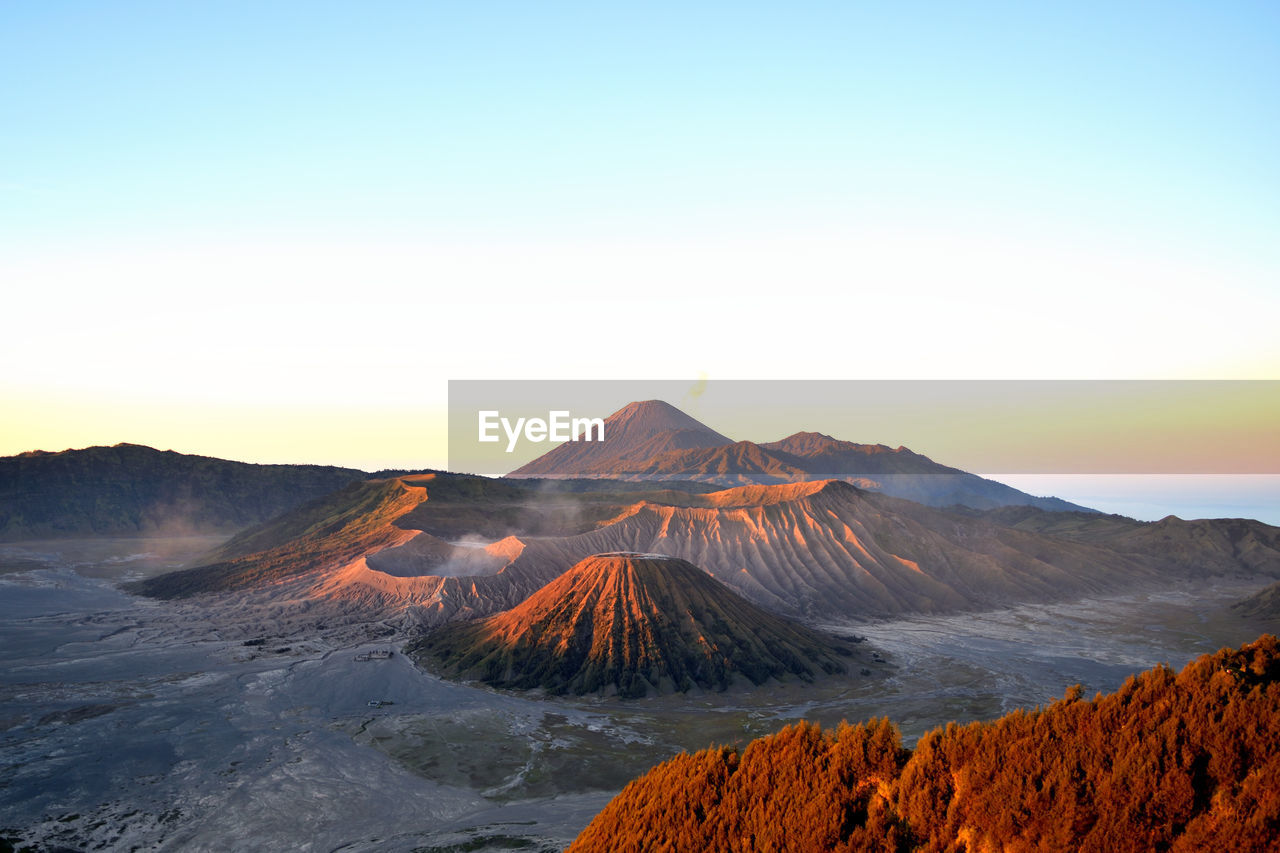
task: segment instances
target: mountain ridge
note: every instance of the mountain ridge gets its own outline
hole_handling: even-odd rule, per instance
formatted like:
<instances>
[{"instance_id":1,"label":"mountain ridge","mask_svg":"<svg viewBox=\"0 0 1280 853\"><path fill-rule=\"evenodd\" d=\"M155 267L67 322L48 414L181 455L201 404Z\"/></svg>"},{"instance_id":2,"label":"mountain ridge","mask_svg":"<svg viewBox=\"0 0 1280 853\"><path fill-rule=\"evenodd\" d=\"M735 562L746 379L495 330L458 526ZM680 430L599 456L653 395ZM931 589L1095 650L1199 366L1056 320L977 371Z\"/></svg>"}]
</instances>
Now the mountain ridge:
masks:
<instances>
[{"instance_id":1,"label":"mountain ridge","mask_svg":"<svg viewBox=\"0 0 1280 853\"><path fill-rule=\"evenodd\" d=\"M366 472L333 466L303 465L260 465L123 443L54 452L36 450L0 459L0 541L89 536L184 535L191 533L229 533L256 524L367 476Z\"/></svg>"},{"instance_id":2,"label":"mountain ridge","mask_svg":"<svg viewBox=\"0 0 1280 853\"><path fill-rule=\"evenodd\" d=\"M980 512L942 510L860 489L840 480L740 487L707 493L588 493L589 503L548 507L539 488L460 475L440 474L416 481L429 499L387 505L379 538L364 540L343 532L361 514L357 490L327 508L300 510L235 539L241 551L257 545L259 552L224 554L218 568L201 567L155 578L139 589L163 599L289 582L295 600L338 602L354 611L382 613L425 626L486 615L515 606L587 556L612 551L659 553L691 562L750 601L783 616L822 621L981 610L1021 602L1046 602L1186 579L1248 575L1263 583L1280 577L1280 530L1257 522L1146 522L1088 513L1051 513L1027 507ZM458 543L475 518L494 515L491 492L519 502L522 494L551 515L534 519L542 536L493 529L493 535ZM331 543L304 533L331 527ZM544 526L546 518L560 519L554 531Z\"/></svg>"},{"instance_id":3,"label":"mountain ridge","mask_svg":"<svg viewBox=\"0 0 1280 853\"><path fill-rule=\"evenodd\" d=\"M960 505L983 509L1007 505L1029 505L1053 511L1093 511L1058 498L1032 496L1011 487L937 462L908 448L851 443L817 432L798 432L774 442L734 441L706 427L681 411L658 400L630 404L606 418L605 443L567 442L506 475L510 477L587 477L643 481L697 481L725 487L832 479L841 479L862 487L938 507ZM640 412L648 412L643 438L624 429L611 433L610 429L628 424Z\"/></svg>"}]
</instances>

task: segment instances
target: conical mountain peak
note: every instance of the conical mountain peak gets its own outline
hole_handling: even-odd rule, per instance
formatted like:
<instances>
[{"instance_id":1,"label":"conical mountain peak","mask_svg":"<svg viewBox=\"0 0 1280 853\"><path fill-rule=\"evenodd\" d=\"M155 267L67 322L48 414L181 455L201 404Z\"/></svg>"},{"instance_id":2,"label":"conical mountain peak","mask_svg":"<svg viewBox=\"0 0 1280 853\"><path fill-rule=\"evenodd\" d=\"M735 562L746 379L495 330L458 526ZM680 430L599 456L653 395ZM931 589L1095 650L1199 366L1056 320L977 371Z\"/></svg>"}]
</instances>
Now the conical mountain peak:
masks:
<instances>
[{"instance_id":1,"label":"conical mountain peak","mask_svg":"<svg viewBox=\"0 0 1280 853\"><path fill-rule=\"evenodd\" d=\"M666 402L659 400L631 402L604 419L604 437L602 441L570 441L560 445L511 473L513 477L553 477L594 476L593 472L602 468L606 470L623 460L646 459L669 451L713 447L731 444L731 440Z\"/></svg>"},{"instance_id":2,"label":"conical mountain peak","mask_svg":"<svg viewBox=\"0 0 1280 853\"><path fill-rule=\"evenodd\" d=\"M759 685L770 678L798 677L805 680L846 670L845 659L853 653L845 644L756 607L688 561L662 554L611 552L588 556L514 609L477 622L446 625L426 636L415 653L447 675L477 679L498 687L547 690L552 693L616 693L625 698L697 688L721 690L746 681Z\"/></svg>"}]
</instances>

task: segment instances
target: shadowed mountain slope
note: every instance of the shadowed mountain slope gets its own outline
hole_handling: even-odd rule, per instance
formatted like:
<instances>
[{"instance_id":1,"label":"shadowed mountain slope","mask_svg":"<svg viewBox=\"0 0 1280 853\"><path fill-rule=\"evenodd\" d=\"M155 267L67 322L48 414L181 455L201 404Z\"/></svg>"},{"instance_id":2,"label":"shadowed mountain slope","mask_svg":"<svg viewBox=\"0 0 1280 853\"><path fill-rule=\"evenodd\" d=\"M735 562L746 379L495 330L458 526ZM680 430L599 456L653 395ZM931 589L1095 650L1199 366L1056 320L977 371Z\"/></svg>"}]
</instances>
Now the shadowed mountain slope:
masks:
<instances>
[{"instance_id":1,"label":"shadowed mountain slope","mask_svg":"<svg viewBox=\"0 0 1280 853\"><path fill-rule=\"evenodd\" d=\"M1265 574L1273 571L1280 548L1280 528L1250 519L1229 518L1185 520L1172 515L1155 522L1144 522L1118 515L1047 512L1032 507L1006 507L972 515L1002 526L1063 540L1097 545L1119 553L1145 559L1158 555L1162 566L1183 575L1192 576L1261 572Z\"/></svg>"},{"instance_id":2,"label":"shadowed mountain slope","mask_svg":"<svg viewBox=\"0 0 1280 853\"><path fill-rule=\"evenodd\" d=\"M435 629L415 645L415 656L449 676L479 679L493 686L578 694L615 691L626 699L652 692L686 691L694 687L723 690L741 678L758 685L769 679L793 676L805 679L844 671L850 645L788 622L750 603L685 560L650 554L616 553L589 556L513 609L484 620L451 624Z\"/></svg>"},{"instance_id":3,"label":"shadowed mountain slope","mask_svg":"<svg viewBox=\"0 0 1280 853\"><path fill-rule=\"evenodd\" d=\"M130 444L52 452L35 451L0 459L0 541L60 537L162 535L234 531L256 524L368 476L354 469L309 465L258 465L166 451Z\"/></svg>"},{"instance_id":4,"label":"shadowed mountain slope","mask_svg":"<svg viewBox=\"0 0 1280 853\"><path fill-rule=\"evenodd\" d=\"M1116 693L1082 702L1075 690L1048 708L1015 712L992 722L950 726L925 734L913 751L903 750L897 730L885 720L825 732L805 722L751 743L744 750L722 747L676 756L631 783L594 819L569 848L570 853L666 850L881 851L1091 851L1112 853L1276 850L1280 831L1280 649L1274 636L1264 636L1253 644L1198 658L1176 675L1164 666L1129 679Z\"/></svg>"},{"instance_id":5,"label":"shadowed mountain slope","mask_svg":"<svg viewBox=\"0 0 1280 853\"><path fill-rule=\"evenodd\" d=\"M1280 619L1280 581L1266 587L1254 594L1232 605L1232 609L1246 617L1270 619Z\"/></svg>"}]
</instances>

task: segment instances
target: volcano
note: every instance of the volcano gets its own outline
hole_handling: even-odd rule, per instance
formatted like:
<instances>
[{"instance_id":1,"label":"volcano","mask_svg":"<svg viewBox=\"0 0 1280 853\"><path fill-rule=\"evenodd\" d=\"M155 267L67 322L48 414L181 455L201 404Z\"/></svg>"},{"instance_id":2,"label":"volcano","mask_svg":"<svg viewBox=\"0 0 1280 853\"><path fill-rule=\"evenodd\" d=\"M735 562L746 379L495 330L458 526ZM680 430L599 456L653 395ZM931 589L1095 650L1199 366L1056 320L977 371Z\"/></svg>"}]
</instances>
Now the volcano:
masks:
<instances>
[{"instance_id":1,"label":"volcano","mask_svg":"<svg viewBox=\"0 0 1280 853\"><path fill-rule=\"evenodd\" d=\"M845 672L853 653L852 645L795 624L755 606L686 560L655 554L616 552L588 556L514 609L482 620L444 625L427 635L412 651L419 660L447 676L478 679L495 687L544 690L553 694L617 693L622 698L638 698L649 692L687 691L695 687L722 691L744 680L758 685L772 678L796 677L808 681L821 676Z\"/></svg>"},{"instance_id":2,"label":"volcano","mask_svg":"<svg viewBox=\"0 0 1280 853\"><path fill-rule=\"evenodd\" d=\"M605 420L605 441L568 441L510 473L508 477L557 479L588 478L651 482L705 483L721 487L778 484L834 479L935 507L964 506L980 510L1019 505L1054 511L1092 511L1057 498L1033 496L1006 485L938 462L904 447L853 443L815 432L801 432L770 443L731 440L663 401L632 402Z\"/></svg>"},{"instance_id":3,"label":"volcano","mask_svg":"<svg viewBox=\"0 0 1280 853\"><path fill-rule=\"evenodd\" d=\"M732 444L732 440L710 428L668 403L658 400L631 402L604 420L604 440L566 442L511 473L511 477L526 478L540 477L597 476L589 472L611 470L613 466L640 463L667 452L716 447Z\"/></svg>"}]
</instances>

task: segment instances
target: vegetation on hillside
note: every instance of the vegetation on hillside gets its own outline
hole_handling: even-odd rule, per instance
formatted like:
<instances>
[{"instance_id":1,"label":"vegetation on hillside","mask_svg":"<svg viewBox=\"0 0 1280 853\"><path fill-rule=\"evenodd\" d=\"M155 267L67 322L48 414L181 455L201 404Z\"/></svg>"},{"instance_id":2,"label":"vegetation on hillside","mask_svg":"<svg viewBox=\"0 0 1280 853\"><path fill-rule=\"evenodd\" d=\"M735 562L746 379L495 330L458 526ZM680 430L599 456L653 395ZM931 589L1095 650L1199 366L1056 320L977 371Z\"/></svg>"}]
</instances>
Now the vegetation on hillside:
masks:
<instances>
[{"instance_id":1,"label":"vegetation on hillside","mask_svg":"<svg viewBox=\"0 0 1280 853\"><path fill-rule=\"evenodd\" d=\"M674 757L628 785L579 836L569 851L914 851L1096 851L1100 853L1225 850L1243 853L1280 850L1280 644L1269 634L1248 646L1201 657L1176 674L1164 666L1131 678L1114 694L1083 701L1077 688L1047 708L1015 712L992 722L949 726L926 734L911 752L902 748L897 730L884 719L827 732L805 722L749 744L744 751L722 747Z\"/></svg>"}]
</instances>

